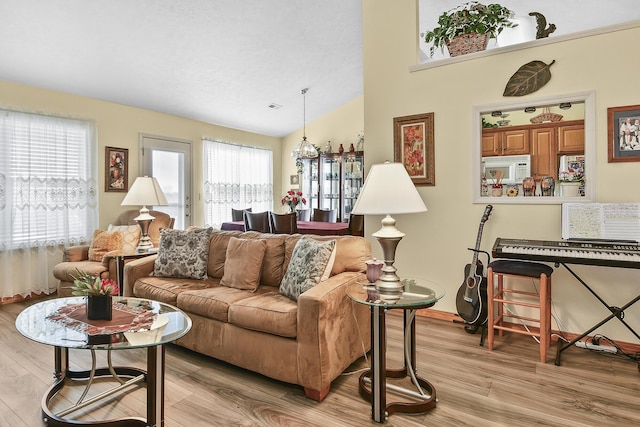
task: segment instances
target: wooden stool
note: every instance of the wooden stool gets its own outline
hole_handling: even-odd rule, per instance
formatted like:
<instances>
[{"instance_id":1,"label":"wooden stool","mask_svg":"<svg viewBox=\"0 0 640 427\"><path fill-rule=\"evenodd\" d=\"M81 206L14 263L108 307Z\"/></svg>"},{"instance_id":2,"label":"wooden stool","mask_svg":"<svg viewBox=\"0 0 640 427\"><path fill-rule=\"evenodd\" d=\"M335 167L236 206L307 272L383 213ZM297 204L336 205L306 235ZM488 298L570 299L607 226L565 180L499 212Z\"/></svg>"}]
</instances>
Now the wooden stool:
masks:
<instances>
[{"instance_id":1,"label":"wooden stool","mask_svg":"<svg viewBox=\"0 0 640 427\"><path fill-rule=\"evenodd\" d=\"M507 260L498 260L489 264L488 271L487 299L488 303L488 342L489 350L493 350L494 334L496 329L501 337L504 331L508 331L538 337L540 342L540 359L542 363L546 362L547 349L550 345L551 335L551 275L554 269L547 265L539 263ZM504 276L516 278L535 278L539 280L539 293L518 290L504 287ZM539 310L539 318L528 317L507 313L504 308L504 304L528 307ZM539 327L539 332L525 330L522 325L513 323L505 324L504 318L518 319L537 323ZM494 291L494 275L497 275L497 286ZM511 295L523 297L517 300L510 299ZM531 299L535 297L535 302Z\"/></svg>"}]
</instances>

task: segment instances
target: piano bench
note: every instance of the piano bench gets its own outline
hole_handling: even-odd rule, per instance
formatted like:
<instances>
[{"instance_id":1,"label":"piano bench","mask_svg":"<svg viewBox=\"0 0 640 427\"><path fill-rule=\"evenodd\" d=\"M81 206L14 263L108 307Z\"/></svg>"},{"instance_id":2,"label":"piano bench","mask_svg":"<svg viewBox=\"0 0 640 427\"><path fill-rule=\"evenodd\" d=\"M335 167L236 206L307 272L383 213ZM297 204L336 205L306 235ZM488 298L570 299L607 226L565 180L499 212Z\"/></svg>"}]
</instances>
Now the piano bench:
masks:
<instances>
[{"instance_id":1,"label":"piano bench","mask_svg":"<svg viewBox=\"0 0 640 427\"><path fill-rule=\"evenodd\" d=\"M546 362L547 349L550 345L551 337L551 276L553 268L545 264L533 262L502 260L497 260L490 263L488 267L487 299L488 303L488 347L491 352L494 346L494 337L496 329L500 337L506 331L538 337L540 344L540 359L542 363ZM518 315L505 309L504 304L525 307L539 311L539 318L527 317ZM523 279L539 281L539 292L533 292L516 288L519 283L523 283ZM537 323L538 330L530 330L528 323L526 329L521 323L505 322L505 318ZM509 287L504 286L504 277L514 279L509 281ZM497 278L497 283L494 287L494 278Z\"/></svg>"}]
</instances>

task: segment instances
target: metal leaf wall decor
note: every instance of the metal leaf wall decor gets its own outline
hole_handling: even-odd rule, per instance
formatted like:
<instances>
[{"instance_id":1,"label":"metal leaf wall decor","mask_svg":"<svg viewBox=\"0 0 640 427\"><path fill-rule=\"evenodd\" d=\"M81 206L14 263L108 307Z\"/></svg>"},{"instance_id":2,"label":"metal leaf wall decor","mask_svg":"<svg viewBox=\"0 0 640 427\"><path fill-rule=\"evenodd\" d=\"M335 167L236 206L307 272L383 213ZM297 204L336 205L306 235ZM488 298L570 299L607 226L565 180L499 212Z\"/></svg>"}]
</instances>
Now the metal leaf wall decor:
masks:
<instances>
[{"instance_id":1,"label":"metal leaf wall decor","mask_svg":"<svg viewBox=\"0 0 640 427\"><path fill-rule=\"evenodd\" d=\"M507 84L504 91L503 96L523 96L535 92L549 82L551 78L550 67L555 63L555 59L548 65L541 61L532 61L522 66L512 75Z\"/></svg>"}]
</instances>

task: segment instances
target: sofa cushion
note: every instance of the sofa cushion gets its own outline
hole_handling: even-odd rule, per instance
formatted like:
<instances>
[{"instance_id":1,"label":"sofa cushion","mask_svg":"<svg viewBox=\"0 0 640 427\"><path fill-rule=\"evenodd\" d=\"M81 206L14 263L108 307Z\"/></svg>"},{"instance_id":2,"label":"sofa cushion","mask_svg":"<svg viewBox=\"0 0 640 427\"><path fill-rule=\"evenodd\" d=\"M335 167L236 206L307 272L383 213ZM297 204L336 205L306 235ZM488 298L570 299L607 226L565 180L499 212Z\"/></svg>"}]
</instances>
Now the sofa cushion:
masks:
<instances>
[{"instance_id":1,"label":"sofa cushion","mask_svg":"<svg viewBox=\"0 0 640 427\"><path fill-rule=\"evenodd\" d=\"M285 242L288 235L279 234L263 233L252 231L248 231L241 235L242 238L253 239L259 239L266 242L266 249L262 265L261 280L261 285L277 287L280 285L284 272L285 248Z\"/></svg>"},{"instance_id":2,"label":"sofa cushion","mask_svg":"<svg viewBox=\"0 0 640 427\"><path fill-rule=\"evenodd\" d=\"M141 237L141 230L139 225L111 225L111 223L106 231L118 231L122 234L123 238L123 242L120 249L123 253L134 253L138 245L139 241Z\"/></svg>"},{"instance_id":3,"label":"sofa cushion","mask_svg":"<svg viewBox=\"0 0 640 427\"><path fill-rule=\"evenodd\" d=\"M188 231L181 230L165 229L161 230L158 254L154 266L154 276L187 278L198 279L203 279L207 278L207 266L209 250L209 239L213 228L207 228Z\"/></svg>"},{"instance_id":4,"label":"sofa cushion","mask_svg":"<svg viewBox=\"0 0 640 427\"><path fill-rule=\"evenodd\" d=\"M224 274L220 282L221 285L234 288L254 291L259 287L263 260L266 247L266 240L253 240L231 237L227 247Z\"/></svg>"},{"instance_id":5,"label":"sofa cushion","mask_svg":"<svg viewBox=\"0 0 640 427\"><path fill-rule=\"evenodd\" d=\"M219 285L219 280L215 279L206 279L206 280L182 278L170 278L147 276L149 277L143 277L137 280L134 285L133 294L137 297L151 299L173 305L177 305L177 299L178 295L184 292L194 290L202 290L210 287Z\"/></svg>"},{"instance_id":6,"label":"sofa cushion","mask_svg":"<svg viewBox=\"0 0 640 427\"><path fill-rule=\"evenodd\" d=\"M228 322L228 312L230 305L241 300L269 292L273 292L273 290L265 287L260 288L254 292L227 287L219 285L213 285L205 289L197 290L187 290L180 293L177 297L177 307L184 311L204 317L224 322ZM218 279L209 279L209 281L218 281Z\"/></svg>"},{"instance_id":7,"label":"sofa cushion","mask_svg":"<svg viewBox=\"0 0 640 427\"><path fill-rule=\"evenodd\" d=\"M297 304L286 297L273 290L265 294L242 299L231 304L229 308L229 323L244 328L290 338L295 338L297 334Z\"/></svg>"},{"instance_id":8,"label":"sofa cushion","mask_svg":"<svg viewBox=\"0 0 640 427\"><path fill-rule=\"evenodd\" d=\"M242 235L242 231L226 231L214 230L210 237L209 250L209 254L207 266L207 271L209 276L220 279L223 277L226 254L228 244L231 237L238 237Z\"/></svg>"},{"instance_id":9,"label":"sofa cushion","mask_svg":"<svg viewBox=\"0 0 640 427\"><path fill-rule=\"evenodd\" d=\"M335 240L331 240L322 242L309 237L303 236L298 241L293 251L292 256L280 286L280 293L296 301L302 293L319 283L335 246Z\"/></svg>"},{"instance_id":10,"label":"sofa cushion","mask_svg":"<svg viewBox=\"0 0 640 427\"><path fill-rule=\"evenodd\" d=\"M77 270L80 270L94 277L103 277L103 273L107 271L107 267L103 263L99 262L84 260L86 261L68 262L62 262L55 265L53 269L53 276L59 280L66 282L73 282L73 276L77 276Z\"/></svg>"},{"instance_id":11,"label":"sofa cushion","mask_svg":"<svg viewBox=\"0 0 640 427\"><path fill-rule=\"evenodd\" d=\"M92 261L101 262L105 255L113 251L118 251L121 249L123 242L123 237L121 232L117 231L113 231L95 230L93 236L91 244L88 252L89 260Z\"/></svg>"}]
</instances>

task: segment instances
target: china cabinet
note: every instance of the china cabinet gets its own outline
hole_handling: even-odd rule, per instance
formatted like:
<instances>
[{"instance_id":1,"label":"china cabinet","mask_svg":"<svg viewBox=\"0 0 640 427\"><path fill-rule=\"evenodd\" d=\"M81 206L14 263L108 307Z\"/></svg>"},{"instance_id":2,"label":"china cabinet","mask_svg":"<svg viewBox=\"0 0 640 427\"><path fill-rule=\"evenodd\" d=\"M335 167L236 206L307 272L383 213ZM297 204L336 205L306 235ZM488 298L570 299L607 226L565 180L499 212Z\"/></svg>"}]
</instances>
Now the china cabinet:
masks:
<instances>
[{"instance_id":1,"label":"china cabinet","mask_svg":"<svg viewBox=\"0 0 640 427\"><path fill-rule=\"evenodd\" d=\"M340 153L321 153L317 159L302 159L303 164L302 183L302 192L308 200L306 208L315 208L336 210L338 214L338 221L348 221L350 213L359 194L364 181L364 151L351 151Z\"/></svg>"}]
</instances>

